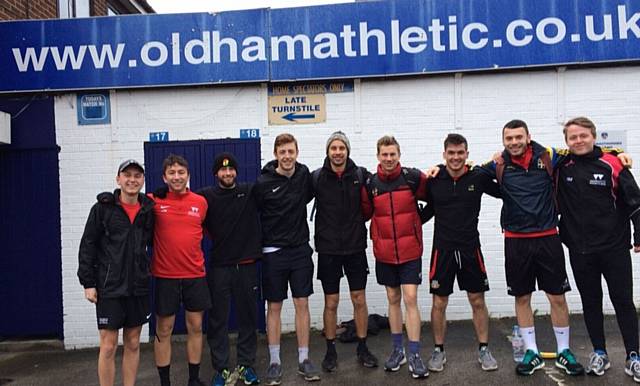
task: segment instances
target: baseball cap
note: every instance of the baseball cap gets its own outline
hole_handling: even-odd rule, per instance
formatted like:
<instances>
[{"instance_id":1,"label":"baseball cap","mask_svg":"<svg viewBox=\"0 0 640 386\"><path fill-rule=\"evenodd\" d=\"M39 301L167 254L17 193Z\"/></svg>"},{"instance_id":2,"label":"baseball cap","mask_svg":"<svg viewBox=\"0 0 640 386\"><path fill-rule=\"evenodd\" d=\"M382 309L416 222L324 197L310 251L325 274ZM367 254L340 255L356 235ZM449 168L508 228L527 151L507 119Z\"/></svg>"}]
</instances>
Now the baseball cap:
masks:
<instances>
[{"instance_id":1,"label":"baseball cap","mask_svg":"<svg viewBox=\"0 0 640 386\"><path fill-rule=\"evenodd\" d=\"M129 167L133 166L134 167L138 168L142 173L144 173L144 169L142 165L140 163L133 159L128 159L120 164L118 168L118 174L122 172Z\"/></svg>"}]
</instances>

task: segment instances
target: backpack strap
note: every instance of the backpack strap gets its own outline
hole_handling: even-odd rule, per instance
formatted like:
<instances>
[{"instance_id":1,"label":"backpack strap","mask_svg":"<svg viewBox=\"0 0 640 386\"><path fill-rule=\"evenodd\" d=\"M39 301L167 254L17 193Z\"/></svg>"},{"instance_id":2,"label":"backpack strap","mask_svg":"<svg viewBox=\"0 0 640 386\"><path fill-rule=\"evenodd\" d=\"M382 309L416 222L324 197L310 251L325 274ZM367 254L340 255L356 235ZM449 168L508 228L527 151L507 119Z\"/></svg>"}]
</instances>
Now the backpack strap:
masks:
<instances>
[{"instance_id":1,"label":"backpack strap","mask_svg":"<svg viewBox=\"0 0 640 386\"><path fill-rule=\"evenodd\" d=\"M314 197L318 186L320 173L322 169L323 168L319 168L314 170L311 174L313 193L314 191ZM314 198L314 202L311 211L309 221L313 222L314 220L315 213L317 209L317 198Z\"/></svg>"}]
</instances>

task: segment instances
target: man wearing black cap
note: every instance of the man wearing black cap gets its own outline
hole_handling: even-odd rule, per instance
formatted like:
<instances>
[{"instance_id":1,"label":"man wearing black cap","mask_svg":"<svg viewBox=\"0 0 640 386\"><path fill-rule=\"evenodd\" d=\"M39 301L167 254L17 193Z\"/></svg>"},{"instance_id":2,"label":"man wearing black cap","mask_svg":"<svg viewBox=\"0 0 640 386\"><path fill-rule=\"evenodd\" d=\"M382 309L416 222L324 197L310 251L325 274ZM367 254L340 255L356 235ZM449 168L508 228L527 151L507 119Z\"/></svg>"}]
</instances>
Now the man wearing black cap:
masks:
<instances>
[{"instance_id":1,"label":"man wearing black cap","mask_svg":"<svg viewBox=\"0 0 640 386\"><path fill-rule=\"evenodd\" d=\"M366 253L366 234L365 220L360 207L360 202L365 180L370 174L365 168L359 167L350 159L350 144L346 135L341 131L336 131L327 139L326 156L323 167L314 171L312 175L313 186L317 209L315 220L315 247L318 254L318 278L322 283L325 299L323 317L327 351L322 363L323 371L331 372L337 370L337 353L335 348L337 313L339 298L340 280L346 273L353 307L358 342L357 353L358 362L365 367L377 367L379 361L369 350L366 344L368 315L365 291L369 271Z\"/></svg>"},{"instance_id":2,"label":"man wearing black cap","mask_svg":"<svg viewBox=\"0 0 640 386\"><path fill-rule=\"evenodd\" d=\"M153 236L154 215L152 210L154 202L139 192L144 184L144 169L136 160L126 160L119 166L116 182L120 188L112 192L103 192L97 196L97 201L91 209L83 234L79 250L79 265L77 274L84 289L85 298L96 305L96 313L100 338L100 347L98 363L99 382L101 386L113 385L115 381L115 355L118 344L118 332L122 327L124 348L122 367L123 385L134 386L139 360L139 343L142 326L147 323L150 312L149 294L150 272L146 248Z\"/></svg>"},{"instance_id":3,"label":"man wearing black cap","mask_svg":"<svg viewBox=\"0 0 640 386\"><path fill-rule=\"evenodd\" d=\"M230 379L228 325L231 295L236 305L236 316L239 332L237 343L237 364L236 371L246 385L256 384L260 382L253 368L256 356L257 294L257 278L256 261L261 258L261 233L256 202L253 197L253 185L236 183L238 163L232 153L223 152L214 159L213 173L217 178L217 184L203 189L197 193L205 197L208 205L204 226L213 243L208 264L207 276L212 302L212 307L209 313L207 338L211 353L212 365L216 373L212 382L213 386L222 386Z\"/></svg>"}]
</instances>

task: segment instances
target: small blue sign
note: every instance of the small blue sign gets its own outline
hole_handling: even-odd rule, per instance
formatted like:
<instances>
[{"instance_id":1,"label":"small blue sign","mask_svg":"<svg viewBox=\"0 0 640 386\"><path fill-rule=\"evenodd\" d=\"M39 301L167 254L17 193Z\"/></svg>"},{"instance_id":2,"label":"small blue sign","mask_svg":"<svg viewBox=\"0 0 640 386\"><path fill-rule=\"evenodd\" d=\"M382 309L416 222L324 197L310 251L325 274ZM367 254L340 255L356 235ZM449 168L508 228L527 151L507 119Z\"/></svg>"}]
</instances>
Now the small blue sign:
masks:
<instances>
[{"instance_id":1,"label":"small blue sign","mask_svg":"<svg viewBox=\"0 0 640 386\"><path fill-rule=\"evenodd\" d=\"M110 101L108 92L92 92L94 93L77 94L77 112L79 125L108 124L110 123Z\"/></svg>"},{"instance_id":2,"label":"small blue sign","mask_svg":"<svg viewBox=\"0 0 640 386\"><path fill-rule=\"evenodd\" d=\"M150 132L149 135L149 141L152 142L165 142L169 141L169 133L165 131L166 132Z\"/></svg>"},{"instance_id":3,"label":"small blue sign","mask_svg":"<svg viewBox=\"0 0 640 386\"><path fill-rule=\"evenodd\" d=\"M253 139L260 138L260 130L258 129L240 129L240 139Z\"/></svg>"}]
</instances>

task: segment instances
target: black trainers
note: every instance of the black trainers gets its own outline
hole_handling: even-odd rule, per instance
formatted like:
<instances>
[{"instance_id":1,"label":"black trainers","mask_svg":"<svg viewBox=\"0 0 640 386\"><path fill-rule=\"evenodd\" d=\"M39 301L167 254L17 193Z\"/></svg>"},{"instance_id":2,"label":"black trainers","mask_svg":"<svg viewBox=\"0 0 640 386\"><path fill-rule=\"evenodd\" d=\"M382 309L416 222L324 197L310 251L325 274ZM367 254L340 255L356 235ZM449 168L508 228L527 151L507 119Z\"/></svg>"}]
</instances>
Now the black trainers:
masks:
<instances>
[{"instance_id":1,"label":"black trainers","mask_svg":"<svg viewBox=\"0 0 640 386\"><path fill-rule=\"evenodd\" d=\"M357 351L357 358L359 363L363 366L369 368L374 368L378 366L378 360L369 350L366 346L364 348Z\"/></svg>"},{"instance_id":2,"label":"black trainers","mask_svg":"<svg viewBox=\"0 0 640 386\"><path fill-rule=\"evenodd\" d=\"M570 349L566 349L559 353L555 362L556 367L563 369L568 375L582 375L584 372L584 367L578 362L573 354Z\"/></svg>"},{"instance_id":3,"label":"black trainers","mask_svg":"<svg viewBox=\"0 0 640 386\"><path fill-rule=\"evenodd\" d=\"M529 375L533 374L537 370L543 368L545 364L543 360L538 353L531 350L527 350L523 359L516 367L516 373L519 375Z\"/></svg>"},{"instance_id":4,"label":"black trainers","mask_svg":"<svg viewBox=\"0 0 640 386\"><path fill-rule=\"evenodd\" d=\"M321 367L323 371L328 372L333 372L337 370L337 354L338 353L334 352L327 351L324 358L321 363Z\"/></svg>"}]
</instances>

